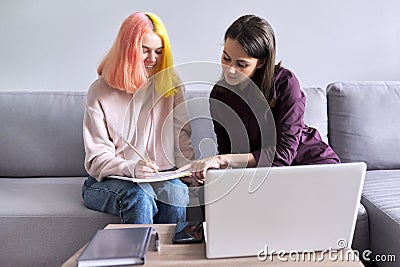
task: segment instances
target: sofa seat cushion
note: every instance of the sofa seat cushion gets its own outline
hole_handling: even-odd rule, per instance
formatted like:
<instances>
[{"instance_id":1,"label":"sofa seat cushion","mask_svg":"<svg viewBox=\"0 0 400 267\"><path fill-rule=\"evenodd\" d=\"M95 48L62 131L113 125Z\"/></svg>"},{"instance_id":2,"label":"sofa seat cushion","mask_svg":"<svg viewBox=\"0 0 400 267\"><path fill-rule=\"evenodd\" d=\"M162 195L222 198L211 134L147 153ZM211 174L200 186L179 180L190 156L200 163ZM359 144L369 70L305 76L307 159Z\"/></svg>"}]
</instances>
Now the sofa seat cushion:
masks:
<instances>
[{"instance_id":1,"label":"sofa seat cushion","mask_svg":"<svg viewBox=\"0 0 400 267\"><path fill-rule=\"evenodd\" d=\"M85 177L66 177L48 178L0 178L0 216L62 216L69 217L73 216L90 217L103 217L102 213L85 208L80 192Z\"/></svg>"},{"instance_id":2,"label":"sofa seat cushion","mask_svg":"<svg viewBox=\"0 0 400 267\"><path fill-rule=\"evenodd\" d=\"M84 205L80 192L84 177L46 178L0 178L0 241L0 266L25 266L28 261L30 266L59 266L77 250L90 240L96 231L111 223L120 223L119 217L87 209Z\"/></svg>"},{"instance_id":3,"label":"sofa seat cushion","mask_svg":"<svg viewBox=\"0 0 400 267\"><path fill-rule=\"evenodd\" d=\"M363 204L360 204L358 210L357 218L352 244L352 248L360 252L364 251L369 248L369 229L368 214Z\"/></svg>"},{"instance_id":4,"label":"sofa seat cushion","mask_svg":"<svg viewBox=\"0 0 400 267\"><path fill-rule=\"evenodd\" d=\"M370 235L370 248L373 253L382 255L395 254L397 259L400 258L400 244L399 240L400 234L400 170L377 170L373 171L367 171L363 190L362 203L368 211ZM387 266L383 264L390 264L389 263L382 263L382 266Z\"/></svg>"}]
</instances>

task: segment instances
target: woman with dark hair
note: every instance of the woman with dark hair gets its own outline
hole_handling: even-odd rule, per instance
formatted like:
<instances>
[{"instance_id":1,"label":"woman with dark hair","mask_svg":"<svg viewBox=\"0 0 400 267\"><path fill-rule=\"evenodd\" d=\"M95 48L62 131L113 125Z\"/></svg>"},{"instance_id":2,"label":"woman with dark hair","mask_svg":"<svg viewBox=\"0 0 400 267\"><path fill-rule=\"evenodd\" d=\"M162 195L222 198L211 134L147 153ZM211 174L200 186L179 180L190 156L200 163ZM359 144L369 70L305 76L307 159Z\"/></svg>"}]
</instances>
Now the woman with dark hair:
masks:
<instances>
[{"instance_id":1,"label":"woman with dark hair","mask_svg":"<svg viewBox=\"0 0 400 267\"><path fill-rule=\"evenodd\" d=\"M323 141L317 130L304 124L305 96L294 73L275 62L276 47L275 36L272 28L266 20L254 15L244 15L236 20L226 31L224 39L224 47L221 60L222 65L223 77L213 88L210 97L210 110L217 139L219 155L194 162L183 167L179 170L190 169L198 183L203 184L205 177L205 173L208 168L233 168L300 165L307 164L319 164L340 163L339 159L335 152Z\"/></svg>"}]
</instances>

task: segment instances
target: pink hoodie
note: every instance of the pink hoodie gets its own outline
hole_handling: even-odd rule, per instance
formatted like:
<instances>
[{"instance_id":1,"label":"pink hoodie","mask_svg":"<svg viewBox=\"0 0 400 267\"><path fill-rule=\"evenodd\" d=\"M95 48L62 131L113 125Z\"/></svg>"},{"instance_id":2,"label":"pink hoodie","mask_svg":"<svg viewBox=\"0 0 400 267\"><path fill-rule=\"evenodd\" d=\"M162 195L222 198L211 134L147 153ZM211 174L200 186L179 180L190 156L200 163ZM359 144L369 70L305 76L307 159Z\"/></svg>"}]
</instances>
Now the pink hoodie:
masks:
<instances>
[{"instance_id":1,"label":"pink hoodie","mask_svg":"<svg viewBox=\"0 0 400 267\"><path fill-rule=\"evenodd\" d=\"M100 77L89 88L84 118L83 135L86 155L85 160L85 167L88 173L99 181L110 175L126 176L132 177L134 173L134 168L140 157L123 141L122 136L133 145L149 159L155 161L161 170L183 166L194 158L194 151L191 145L191 132L190 123L184 96L184 87L178 87L176 95L165 98L157 94L152 85L145 89L140 89L133 95L111 87Z\"/></svg>"}]
</instances>

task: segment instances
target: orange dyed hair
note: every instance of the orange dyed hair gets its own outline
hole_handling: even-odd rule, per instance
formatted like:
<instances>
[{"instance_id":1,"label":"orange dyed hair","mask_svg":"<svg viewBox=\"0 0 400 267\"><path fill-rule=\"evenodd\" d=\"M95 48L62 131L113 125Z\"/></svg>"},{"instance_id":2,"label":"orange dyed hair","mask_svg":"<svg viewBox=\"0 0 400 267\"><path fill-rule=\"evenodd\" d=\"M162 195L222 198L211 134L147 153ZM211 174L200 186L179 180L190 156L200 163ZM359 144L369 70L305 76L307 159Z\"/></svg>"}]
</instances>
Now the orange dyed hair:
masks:
<instances>
[{"instance_id":1,"label":"orange dyed hair","mask_svg":"<svg viewBox=\"0 0 400 267\"><path fill-rule=\"evenodd\" d=\"M125 91L129 93L133 93L141 87L148 79L142 57L143 53L142 44L143 35L152 30L159 35L162 41L164 47L162 61L159 68L156 72L167 69L156 77L156 87L158 91L166 96L172 95L175 91L174 86L178 84L176 76L174 72L171 68L173 64L168 36L165 28L162 22L156 15L149 13L135 12L126 19L121 26L114 44L98 66L97 73L112 87Z\"/></svg>"}]
</instances>

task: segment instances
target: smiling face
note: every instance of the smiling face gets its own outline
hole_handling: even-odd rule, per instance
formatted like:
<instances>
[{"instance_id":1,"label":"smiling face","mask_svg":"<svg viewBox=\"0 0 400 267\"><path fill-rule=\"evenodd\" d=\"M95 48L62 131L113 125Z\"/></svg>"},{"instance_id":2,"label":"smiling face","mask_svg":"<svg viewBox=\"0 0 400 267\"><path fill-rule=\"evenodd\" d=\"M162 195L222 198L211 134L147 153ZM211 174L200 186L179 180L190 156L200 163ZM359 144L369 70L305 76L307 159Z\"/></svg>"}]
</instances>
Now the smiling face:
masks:
<instances>
[{"instance_id":1,"label":"smiling face","mask_svg":"<svg viewBox=\"0 0 400 267\"><path fill-rule=\"evenodd\" d=\"M155 72L161 63L163 55L163 44L161 39L155 32L151 31L150 31L143 35L142 45L143 53L143 61L148 77L150 77L155 74Z\"/></svg>"},{"instance_id":2,"label":"smiling face","mask_svg":"<svg viewBox=\"0 0 400 267\"><path fill-rule=\"evenodd\" d=\"M249 56L245 51L242 45L236 40L229 38L225 41L223 53L221 58L222 68L225 79L226 82L231 85L235 85L239 84L248 79L252 77L257 68L261 67L262 63L257 59Z\"/></svg>"}]
</instances>

